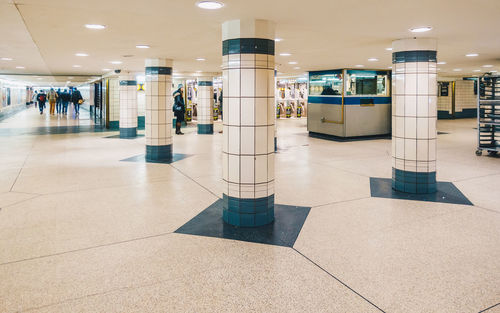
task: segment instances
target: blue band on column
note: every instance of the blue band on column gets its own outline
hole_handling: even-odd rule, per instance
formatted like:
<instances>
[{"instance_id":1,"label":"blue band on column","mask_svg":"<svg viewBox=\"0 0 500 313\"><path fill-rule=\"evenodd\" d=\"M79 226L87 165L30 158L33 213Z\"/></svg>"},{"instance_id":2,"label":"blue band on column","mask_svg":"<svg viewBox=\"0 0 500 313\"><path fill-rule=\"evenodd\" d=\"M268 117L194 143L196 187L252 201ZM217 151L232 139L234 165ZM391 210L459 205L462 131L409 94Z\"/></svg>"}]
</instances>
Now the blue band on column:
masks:
<instances>
[{"instance_id":1,"label":"blue band on column","mask_svg":"<svg viewBox=\"0 0 500 313\"><path fill-rule=\"evenodd\" d=\"M393 168L392 171L392 185L393 189L403 192L412 193L424 194L429 193L433 193L437 191L436 176L436 172L414 172L401 170Z\"/></svg>"},{"instance_id":2,"label":"blue band on column","mask_svg":"<svg viewBox=\"0 0 500 313\"><path fill-rule=\"evenodd\" d=\"M119 82L120 86L133 86L137 85L137 81L135 80L123 80Z\"/></svg>"},{"instance_id":3,"label":"blue band on column","mask_svg":"<svg viewBox=\"0 0 500 313\"><path fill-rule=\"evenodd\" d=\"M231 225L243 227L253 227L266 225L274 221L274 195L266 197L253 199L246 199L231 197L223 193L223 220L227 223Z\"/></svg>"},{"instance_id":4,"label":"blue band on column","mask_svg":"<svg viewBox=\"0 0 500 313\"><path fill-rule=\"evenodd\" d=\"M145 129L145 116L138 116L138 129L142 129L141 130Z\"/></svg>"},{"instance_id":5,"label":"blue band on column","mask_svg":"<svg viewBox=\"0 0 500 313\"><path fill-rule=\"evenodd\" d=\"M168 145L156 146L146 145L146 160L151 161L170 161L172 158L172 145Z\"/></svg>"},{"instance_id":6,"label":"blue band on column","mask_svg":"<svg viewBox=\"0 0 500 313\"><path fill-rule=\"evenodd\" d=\"M274 55L275 51L275 44L274 40L257 38L237 38L235 39L229 39L223 41L223 55L236 54L263 54Z\"/></svg>"},{"instance_id":7,"label":"blue band on column","mask_svg":"<svg viewBox=\"0 0 500 313\"><path fill-rule=\"evenodd\" d=\"M414 51L406 51L394 52L392 55L392 63L396 63L419 62L437 62L437 52L429 50L418 50Z\"/></svg>"},{"instance_id":8,"label":"blue band on column","mask_svg":"<svg viewBox=\"0 0 500 313\"><path fill-rule=\"evenodd\" d=\"M120 138L132 138L137 137L137 128L135 127L131 128L120 128Z\"/></svg>"},{"instance_id":9,"label":"blue band on column","mask_svg":"<svg viewBox=\"0 0 500 313\"><path fill-rule=\"evenodd\" d=\"M197 124L198 134L213 134L213 124Z\"/></svg>"},{"instance_id":10,"label":"blue band on column","mask_svg":"<svg viewBox=\"0 0 500 313\"><path fill-rule=\"evenodd\" d=\"M109 129L112 130L118 130L119 128L119 121L109 121Z\"/></svg>"}]
</instances>

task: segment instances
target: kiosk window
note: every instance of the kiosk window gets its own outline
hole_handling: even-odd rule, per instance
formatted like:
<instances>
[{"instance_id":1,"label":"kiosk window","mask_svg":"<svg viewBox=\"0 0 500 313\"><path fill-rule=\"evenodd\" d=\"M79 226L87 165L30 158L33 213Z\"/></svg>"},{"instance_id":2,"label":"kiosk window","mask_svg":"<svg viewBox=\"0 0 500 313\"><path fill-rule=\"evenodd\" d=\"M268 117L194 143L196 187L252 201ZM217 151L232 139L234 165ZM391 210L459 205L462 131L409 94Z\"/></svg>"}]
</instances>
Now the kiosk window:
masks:
<instances>
[{"instance_id":1,"label":"kiosk window","mask_svg":"<svg viewBox=\"0 0 500 313\"><path fill-rule=\"evenodd\" d=\"M346 77L346 95L368 95L387 96L388 92L387 84L388 78L388 72L371 71L353 70L348 70Z\"/></svg>"},{"instance_id":2,"label":"kiosk window","mask_svg":"<svg viewBox=\"0 0 500 313\"><path fill-rule=\"evenodd\" d=\"M333 96L337 95L338 96L342 95L342 74L326 74L322 75L314 75L310 76L309 95L324 95L328 96L329 95Z\"/></svg>"}]
</instances>

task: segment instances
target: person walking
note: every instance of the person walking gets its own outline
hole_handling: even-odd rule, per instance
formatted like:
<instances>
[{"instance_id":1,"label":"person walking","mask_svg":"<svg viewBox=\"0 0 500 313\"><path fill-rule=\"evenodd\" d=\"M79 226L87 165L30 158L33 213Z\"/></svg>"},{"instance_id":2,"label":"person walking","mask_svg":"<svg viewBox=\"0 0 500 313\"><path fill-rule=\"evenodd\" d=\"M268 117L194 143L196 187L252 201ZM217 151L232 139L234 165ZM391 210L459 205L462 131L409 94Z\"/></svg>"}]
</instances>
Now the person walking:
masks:
<instances>
[{"instance_id":1,"label":"person walking","mask_svg":"<svg viewBox=\"0 0 500 313\"><path fill-rule=\"evenodd\" d=\"M48 91L47 97L49 102L50 108L50 114L53 115L54 115L55 111L55 107L56 101L58 96L56 92L53 88L50 88L49 93Z\"/></svg>"},{"instance_id":2,"label":"person walking","mask_svg":"<svg viewBox=\"0 0 500 313\"><path fill-rule=\"evenodd\" d=\"M75 110L75 116L79 116L79 112L80 104L84 103L83 102L83 98L79 90L76 89L78 88L74 88L73 91L71 101L73 102Z\"/></svg>"},{"instance_id":3,"label":"person walking","mask_svg":"<svg viewBox=\"0 0 500 313\"><path fill-rule=\"evenodd\" d=\"M179 84L177 90L173 93L174 101L173 111L176 118L176 134L179 135L183 135L185 134L181 132L181 122L184 122L185 106L183 96L183 85Z\"/></svg>"},{"instance_id":4,"label":"person walking","mask_svg":"<svg viewBox=\"0 0 500 313\"><path fill-rule=\"evenodd\" d=\"M57 91L56 108L56 112L57 114L61 114L62 112L62 103L61 94L61 90L59 87Z\"/></svg>"},{"instance_id":5,"label":"person walking","mask_svg":"<svg viewBox=\"0 0 500 313\"><path fill-rule=\"evenodd\" d=\"M40 91L37 96L38 105L40 113L41 114L43 114L43 112L47 98L47 96L43 90L40 90Z\"/></svg>"},{"instance_id":6,"label":"person walking","mask_svg":"<svg viewBox=\"0 0 500 313\"><path fill-rule=\"evenodd\" d=\"M68 89L64 89L60 96L62 105L62 114L67 115L67 113L68 105L71 99L70 95L67 90Z\"/></svg>"},{"instance_id":7,"label":"person walking","mask_svg":"<svg viewBox=\"0 0 500 313\"><path fill-rule=\"evenodd\" d=\"M38 98L38 92L39 91L35 90L33 95L32 100L34 103L34 107L37 108Z\"/></svg>"}]
</instances>

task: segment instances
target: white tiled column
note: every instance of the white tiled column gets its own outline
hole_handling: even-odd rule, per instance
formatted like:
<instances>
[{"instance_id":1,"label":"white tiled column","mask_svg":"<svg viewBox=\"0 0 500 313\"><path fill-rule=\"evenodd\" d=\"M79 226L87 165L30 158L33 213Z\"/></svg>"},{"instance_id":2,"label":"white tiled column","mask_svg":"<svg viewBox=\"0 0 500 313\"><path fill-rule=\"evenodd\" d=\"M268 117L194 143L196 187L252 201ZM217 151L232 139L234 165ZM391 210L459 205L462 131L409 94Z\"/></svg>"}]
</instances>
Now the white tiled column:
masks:
<instances>
[{"instance_id":1,"label":"white tiled column","mask_svg":"<svg viewBox=\"0 0 500 313\"><path fill-rule=\"evenodd\" d=\"M197 82L198 88L198 98L197 115L198 123L197 127L198 131L198 134L213 134L213 109L214 105L213 86L213 77L199 77Z\"/></svg>"},{"instance_id":2,"label":"white tiled column","mask_svg":"<svg viewBox=\"0 0 500 313\"><path fill-rule=\"evenodd\" d=\"M172 158L172 110L173 100L171 94L172 76L172 60L168 59L147 59L145 63L146 85L146 104L145 121L146 143L146 159L152 161L170 161Z\"/></svg>"},{"instance_id":3,"label":"white tiled column","mask_svg":"<svg viewBox=\"0 0 500 313\"><path fill-rule=\"evenodd\" d=\"M119 81L118 77L109 78L108 84L108 88L107 92L109 93L109 130L119 130L120 108L120 94Z\"/></svg>"},{"instance_id":4,"label":"white tiled column","mask_svg":"<svg viewBox=\"0 0 500 313\"><path fill-rule=\"evenodd\" d=\"M395 190L410 193L432 193L436 191L436 143L437 133L436 129L437 109L437 76L436 72L437 52L437 44L435 39L417 39L413 38L393 41L392 118L392 162L393 172L392 186Z\"/></svg>"},{"instance_id":5,"label":"white tiled column","mask_svg":"<svg viewBox=\"0 0 500 313\"><path fill-rule=\"evenodd\" d=\"M120 121L119 125L120 131L120 138L133 138L137 136L137 83L134 75L128 74L124 75L120 75L119 79L120 101Z\"/></svg>"},{"instance_id":6,"label":"white tiled column","mask_svg":"<svg viewBox=\"0 0 500 313\"><path fill-rule=\"evenodd\" d=\"M264 20L234 20L223 23L222 29L223 47L223 89L224 93L223 124L223 177L225 185L223 195L223 220L231 225L251 227L268 224L274 220L274 121L274 23Z\"/></svg>"}]
</instances>

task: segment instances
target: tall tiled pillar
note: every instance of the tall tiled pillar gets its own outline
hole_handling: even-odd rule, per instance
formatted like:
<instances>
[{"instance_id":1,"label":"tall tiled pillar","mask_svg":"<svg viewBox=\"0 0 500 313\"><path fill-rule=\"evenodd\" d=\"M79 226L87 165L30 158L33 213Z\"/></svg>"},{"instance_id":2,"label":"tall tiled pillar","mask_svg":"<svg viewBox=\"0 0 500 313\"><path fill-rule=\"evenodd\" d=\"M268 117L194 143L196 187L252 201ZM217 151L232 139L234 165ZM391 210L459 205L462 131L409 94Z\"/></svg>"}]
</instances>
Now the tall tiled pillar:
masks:
<instances>
[{"instance_id":1,"label":"tall tiled pillar","mask_svg":"<svg viewBox=\"0 0 500 313\"><path fill-rule=\"evenodd\" d=\"M213 109L214 105L213 86L213 77L202 77L198 79L198 103L197 108L198 128L198 134L213 134Z\"/></svg>"},{"instance_id":2,"label":"tall tiled pillar","mask_svg":"<svg viewBox=\"0 0 500 313\"><path fill-rule=\"evenodd\" d=\"M138 90L137 93L138 116L137 120L138 122L138 130L144 130L145 128L145 105L146 99L145 101L146 96L144 90ZM139 85L138 83L138 87L139 89Z\"/></svg>"},{"instance_id":3,"label":"tall tiled pillar","mask_svg":"<svg viewBox=\"0 0 500 313\"><path fill-rule=\"evenodd\" d=\"M223 179L225 184L223 194L223 220L232 225L248 227L260 226L270 223L274 220L274 113L274 23L264 20L234 20L223 23L222 29L223 47L223 89L224 93L223 124Z\"/></svg>"},{"instance_id":4,"label":"tall tiled pillar","mask_svg":"<svg viewBox=\"0 0 500 313\"><path fill-rule=\"evenodd\" d=\"M120 120L119 124L120 134L120 138L133 138L137 136L137 83L133 75L128 74L126 75L120 75L119 79L120 101Z\"/></svg>"},{"instance_id":5,"label":"tall tiled pillar","mask_svg":"<svg viewBox=\"0 0 500 313\"><path fill-rule=\"evenodd\" d=\"M146 159L150 161L170 161L172 157L172 108L173 102L171 89L172 87L172 60L168 59L147 59L145 63L146 85L146 105L145 120L146 142Z\"/></svg>"},{"instance_id":6,"label":"tall tiled pillar","mask_svg":"<svg viewBox=\"0 0 500 313\"><path fill-rule=\"evenodd\" d=\"M109 130L119 130L120 108L120 94L119 81L118 77L109 78L108 84L109 90L108 88L109 96Z\"/></svg>"},{"instance_id":7,"label":"tall tiled pillar","mask_svg":"<svg viewBox=\"0 0 500 313\"><path fill-rule=\"evenodd\" d=\"M413 38L393 41L392 118L392 164L393 168L392 181L392 188L398 191L423 194L436 192L436 150L437 88L436 66L437 58L437 42L433 39L418 39Z\"/></svg>"}]
</instances>

